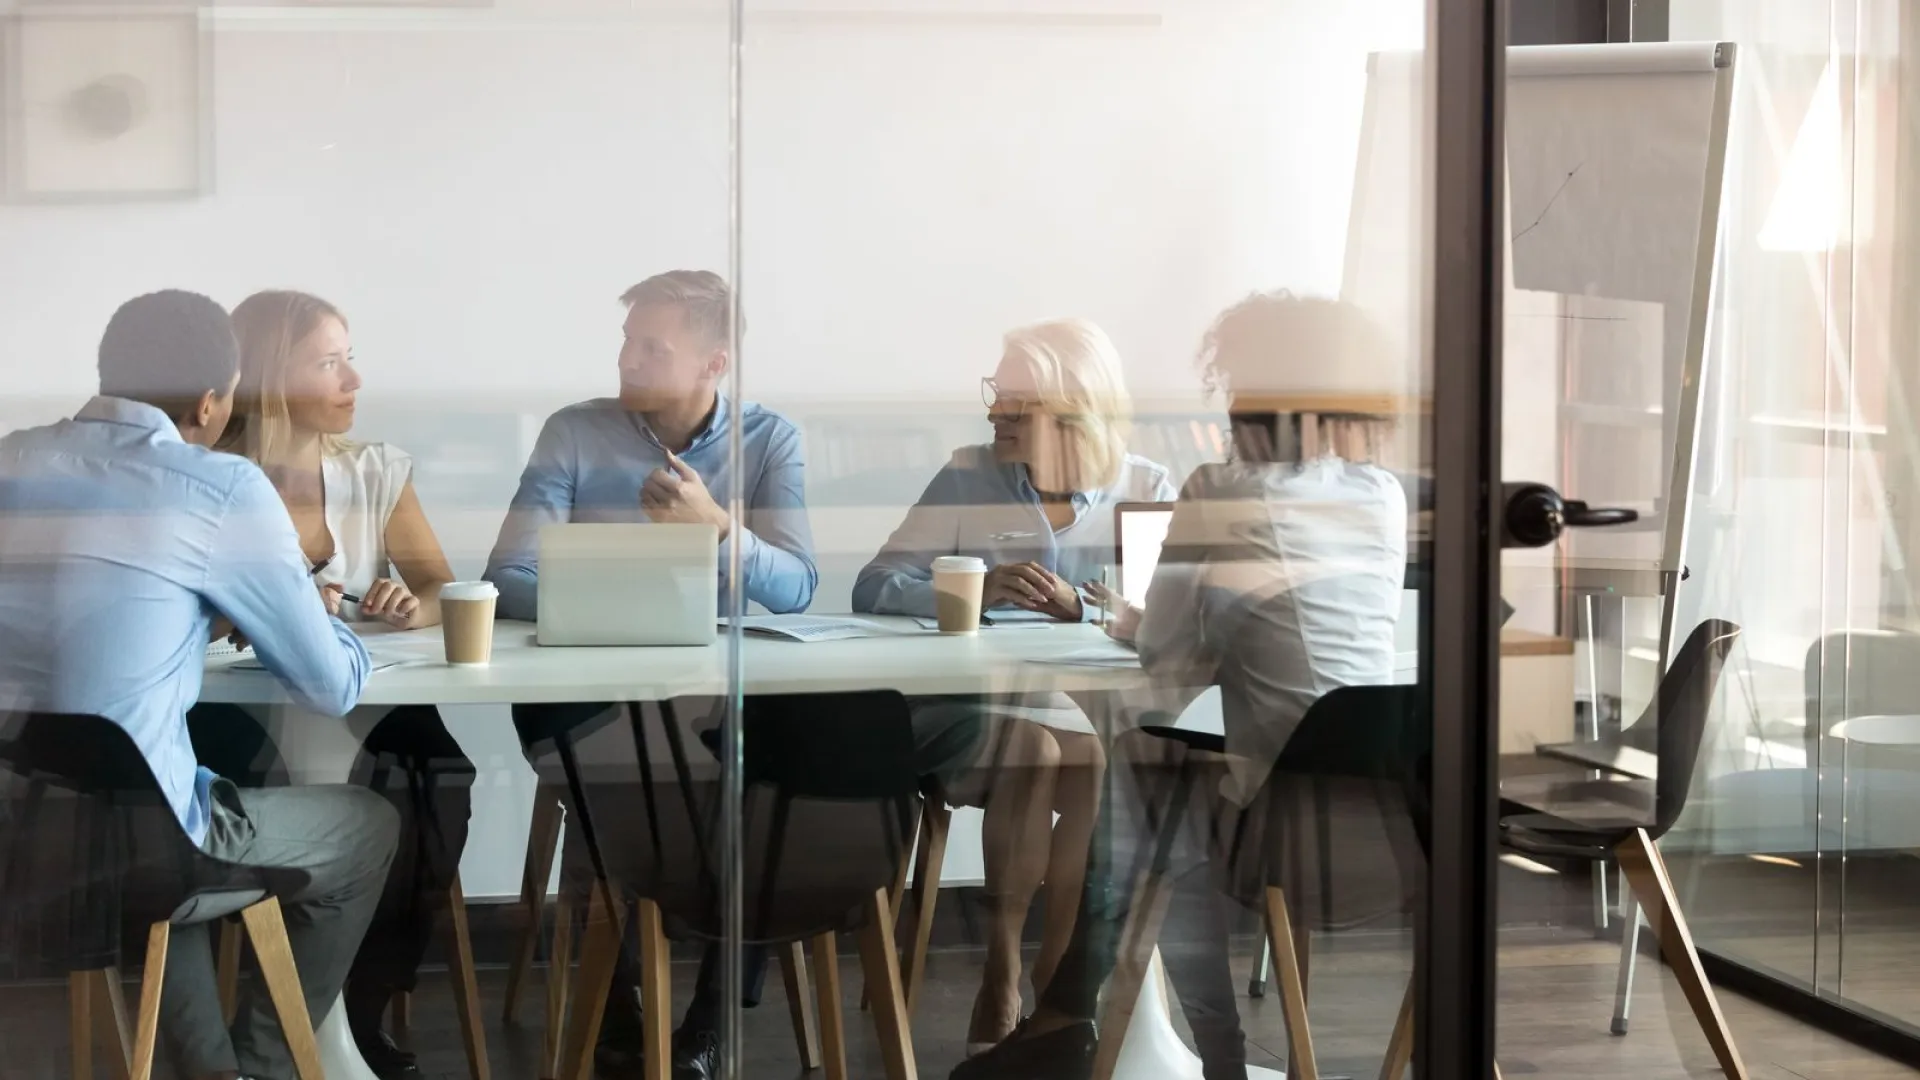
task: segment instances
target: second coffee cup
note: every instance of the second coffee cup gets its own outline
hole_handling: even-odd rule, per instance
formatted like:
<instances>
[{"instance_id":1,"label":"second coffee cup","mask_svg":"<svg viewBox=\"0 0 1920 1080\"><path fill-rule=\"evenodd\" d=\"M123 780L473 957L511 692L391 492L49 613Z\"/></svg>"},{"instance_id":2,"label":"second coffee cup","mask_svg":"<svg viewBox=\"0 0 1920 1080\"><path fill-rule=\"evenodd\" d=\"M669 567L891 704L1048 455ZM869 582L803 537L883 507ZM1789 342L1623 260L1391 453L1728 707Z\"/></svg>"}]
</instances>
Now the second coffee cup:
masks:
<instances>
[{"instance_id":1,"label":"second coffee cup","mask_svg":"<svg viewBox=\"0 0 1920 1080\"><path fill-rule=\"evenodd\" d=\"M932 570L938 627L942 633L961 634L977 632L981 621L983 592L987 566L984 560L967 556L944 556L934 559Z\"/></svg>"}]
</instances>

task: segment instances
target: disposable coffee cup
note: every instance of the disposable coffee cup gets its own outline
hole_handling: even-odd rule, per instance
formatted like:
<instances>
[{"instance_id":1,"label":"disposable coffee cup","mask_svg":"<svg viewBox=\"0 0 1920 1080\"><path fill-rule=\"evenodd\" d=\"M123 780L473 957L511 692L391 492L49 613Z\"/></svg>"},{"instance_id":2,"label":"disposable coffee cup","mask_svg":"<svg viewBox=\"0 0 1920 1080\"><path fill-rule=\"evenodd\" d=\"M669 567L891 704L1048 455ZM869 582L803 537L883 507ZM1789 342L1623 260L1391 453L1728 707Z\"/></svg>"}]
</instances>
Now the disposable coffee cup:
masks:
<instances>
[{"instance_id":1,"label":"disposable coffee cup","mask_svg":"<svg viewBox=\"0 0 1920 1080\"><path fill-rule=\"evenodd\" d=\"M446 663L455 666L484 666L490 662L498 590L490 581L452 582L442 587L440 598Z\"/></svg>"},{"instance_id":2,"label":"disposable coffee cup","mask_svg":"<svg viewBox=\"0 0 1920 1080\"><path fill-rule=\"evenodd\" d=\"M963 556L945 556L933 560L932 571L938 626L941 633L964 634L977 632L981 622L983 590L987 567L983 559Z\"/></svg>"}]
</instances>

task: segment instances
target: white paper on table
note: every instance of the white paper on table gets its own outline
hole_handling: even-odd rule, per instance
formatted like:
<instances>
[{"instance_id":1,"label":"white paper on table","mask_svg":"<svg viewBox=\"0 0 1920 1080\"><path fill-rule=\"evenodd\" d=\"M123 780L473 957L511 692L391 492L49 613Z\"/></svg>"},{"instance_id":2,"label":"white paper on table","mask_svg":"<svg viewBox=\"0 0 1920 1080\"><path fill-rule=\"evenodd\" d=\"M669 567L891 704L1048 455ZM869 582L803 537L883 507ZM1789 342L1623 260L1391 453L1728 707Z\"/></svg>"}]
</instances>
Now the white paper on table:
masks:
<instances>
[{"instance_id":1,"label":"white paper on table","mask_svg":"<svg viewBox=\"0 0 1920 1080\"><path fill-rule=\"evenodd\" d=\"M1036 629L1054 626L1054 620L1044 619L1013 621L1001 621L1001 616L989 616L993 621L983 621L979 628L983 630ZM933 617L915 617L914 622L923 629L939 630L939 620Z\"/></svg>"},{"instance_id":2,"label":"white paper on table","mask_svg":"<svg viewBox=\"0 0 1920 1080\"><path fill-rule=\"evenodd\" d=\"M1118 645L1102 647L1098 646L1041 658L1029 658L1030 663L1064 666L1089 667L1107 669L1140 669L1140 662L1137 653Z\"/></svg>"},{"instance_id":3,"label":"white paper on table","mask_svg":"<svg viewBox=\"0 0 1920 1080\"><path fill-rule=\"evenodd\" d=\"M444 663L443 645L439 640L393 634L373 634L362 637L362 643L369 655L371 674L399 667ZM256 653L250 653L231 665L231 669L252 671L265 670L265 666Z\"/></svg>"},{"instance_id":4,"label":"white paper on table","mask_svg":"<svg viewBox=\"0 0 1920 1080\"><path fill-rule=\"evenodd\" d=\"M778 638L805 643L897 636L916 632L897 625L890 625L859 618L838 616L786 615L749 615L742 620L741 626L744 633ZM731 619L721 618L718 624L724 629L731 625Z\"/></svg>"}]
</instances>

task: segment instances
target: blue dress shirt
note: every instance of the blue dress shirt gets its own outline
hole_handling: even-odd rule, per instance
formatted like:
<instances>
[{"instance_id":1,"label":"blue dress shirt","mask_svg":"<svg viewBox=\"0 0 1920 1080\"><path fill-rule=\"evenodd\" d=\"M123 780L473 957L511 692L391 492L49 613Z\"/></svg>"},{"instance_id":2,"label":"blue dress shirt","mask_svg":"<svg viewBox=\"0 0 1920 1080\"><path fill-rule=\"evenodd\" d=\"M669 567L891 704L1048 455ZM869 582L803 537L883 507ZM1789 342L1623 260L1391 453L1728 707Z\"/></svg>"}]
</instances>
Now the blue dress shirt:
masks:
<instances>
[{"instance_id":1,"label":"blue dress shirt","mask_svg":"<svg viewBox=\"0 0 1920 1080\"><path fill-rule=\"evenodd\" d=\"M975 556L993 565L1034 561L1074 584L1101 580L1103 569L1115 563L1115 503L1172 501L1177 493L1165 468L1135 454L1124 457L1117 479L1105 489L1072 494L1074 520L1057 531L1048 523L1040 496L1031 483L1026 466L997 464L990 445L962 447L936 476L876 557L858 575L852 597L853 611L931 617L936 614L930 571L934 558L950 555ZM1086 603L1082 618L1093 618L1099 609Z\"/></svg>"},{"instance_id":2,"label":"blue dress shirt","mask_svg":"<svg viewBox=\"0 0 1920 1080\"><path fill-rule=\"evenodd\" d=\"M217 613L229 619L301 706L340 716L356 705L369 670L368 655L355 634L325 612L283 503L263 473L247 459L187 444L160 409L123 399L97 396L70 420L0 438L0 708L100 715L126 729L144 755L174 812L196 844L206 838L211 773L197 765L184 716L199 694L212 620Z\"/></svg>"},{"instance_id":3,"label":"blue dress shirt","mask_svg":"<svg viewBox=\"0 0 1920 1080\"><path fill-rule=\"evenodd\" d=\"M538 531L545 525L568 522L637 523L649 520L639 501L642 484L652 471L666 467L666 451L638 414L624 409L617 399L598 399L566 407L543 426L488 563L485 577L500 589L499 615L529 621L537 619ZM803 611L810 602L818 579L805 507L803 446L797 428L783 417L752 402L741 406L742 459L735 469L728 452L729 407L721 397L710 422L679 457L699 475L716 501L725 508L737 486L743 498L745 521L736 521L720 550L720 611L728 610L731 596L727 577L732 545L739 545L745 598L777 614Z\"/></svg>"}]
</instances>

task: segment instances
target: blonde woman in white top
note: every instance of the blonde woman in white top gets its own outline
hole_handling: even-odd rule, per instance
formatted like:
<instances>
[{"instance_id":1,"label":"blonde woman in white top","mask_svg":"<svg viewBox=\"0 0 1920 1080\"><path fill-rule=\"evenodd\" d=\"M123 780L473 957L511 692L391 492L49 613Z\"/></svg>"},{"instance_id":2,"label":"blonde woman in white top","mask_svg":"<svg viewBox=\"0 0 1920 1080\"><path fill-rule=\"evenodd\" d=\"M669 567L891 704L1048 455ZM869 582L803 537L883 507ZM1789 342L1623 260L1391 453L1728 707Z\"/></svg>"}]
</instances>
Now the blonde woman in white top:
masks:
<instances>
[{"instance_id":1,"label":"blonde woman in white top","mask_svg":"<svg viewBox=\"0 0 1920 1080\"><path fill-rule=\"evenodd\" d=\"M267 291L250 296L232 312L243 358L233 418L218 448L247 457L259 464L282 497L330 606L345 620L381 621L403 630L440 622L439 591L453 575L413 488L411 456L386 444L349 441L361 379L355 368L346 319L336 307L317 297L293 291ZM418 1075L417 1065L380 1029L383 1010L396 991L410 990L465 843L473 769L432 706L389 711L369 732L355 777L381 776L402 817L402 836L381 904L349 974L345 995L349 1024L362 1055L382 1080L401 1080ZM265 737L243 714L201 707L189 718L202 764L232 778L262 780ZM398 767L400 782L387 775Z\"/></svg>"}]
</instances>

